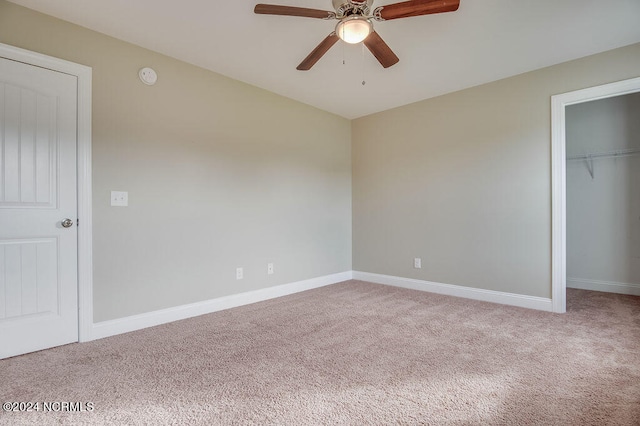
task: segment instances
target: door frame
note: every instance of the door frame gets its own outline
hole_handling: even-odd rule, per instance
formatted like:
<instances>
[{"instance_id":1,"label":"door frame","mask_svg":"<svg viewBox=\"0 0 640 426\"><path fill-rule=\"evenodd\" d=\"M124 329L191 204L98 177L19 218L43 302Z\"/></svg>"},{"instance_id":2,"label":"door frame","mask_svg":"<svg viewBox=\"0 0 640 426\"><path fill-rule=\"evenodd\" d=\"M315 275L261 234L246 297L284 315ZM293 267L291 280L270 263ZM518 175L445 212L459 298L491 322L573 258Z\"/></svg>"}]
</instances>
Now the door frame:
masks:
<instances>
[{"instance_id":1,"label":"door frame","mask_svg":"<svg viewBox=\"0 0 640 426\"><path fill-rule=\"evenodd\" d=\"M93 318L92 251L92 193L91 132L92 68L64 60L0 43L0 57L48 69L77 77L77 172L78 266L78 334L80 342L92 340Z\"/></svg>"},{"instance_id":2,"label":"door frame","mask_svg":"<svg viewBox=\"0 0 640 426\"><path fill-rule=\"evenodd\" d=\"M552 122L552 242L552 311L558 313L566 313L566 136L565 107L571 105L640 92L640 77L561 94L551 96Z\"/></svg>"}]
</instances>

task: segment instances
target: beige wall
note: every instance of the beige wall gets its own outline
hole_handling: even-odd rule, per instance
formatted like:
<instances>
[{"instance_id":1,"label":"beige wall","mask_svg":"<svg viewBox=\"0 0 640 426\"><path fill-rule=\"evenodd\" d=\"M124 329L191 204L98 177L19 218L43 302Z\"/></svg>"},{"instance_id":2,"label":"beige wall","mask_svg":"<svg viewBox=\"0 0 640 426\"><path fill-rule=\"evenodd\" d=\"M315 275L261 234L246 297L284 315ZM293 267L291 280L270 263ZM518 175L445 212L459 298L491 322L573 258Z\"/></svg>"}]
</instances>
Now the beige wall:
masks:
<instances>
[{"instance_id":1,"label":"beige wall","mask_svg":"<svg viewBox=\"0 0 640 426\"><path fill-rule=\"evenodd\" d=\"M568 161L566 174L567 192L567 286L577 285L590 280L628 284L640 284L640 168L640 155L631 157L597 159L593 161L594 175L592 179L584 160ZM566 110L566 142L567 156L576 156L628 149L640 149L640 92L628 95L568 106Z\"/></svg>"},{"instance_id":2,"label":"beige wall","mask_svg":"<svg viewBox=\"0 0 640 426\"><path fill-rule=\"evenodd\" d=\"M351 226L350 121L190 65L0 0L0 42L93 67L94 319L101 321L350 270L351 266ZM160 76L154 87L144 86L136 75L142 66L152 66ZM109 207L110 190L129 191L129 208ZM235 267L244 266L245 279L235 280ZM274 262L276 273L268 277L266 273L267 262Z\"/></svg>"},{"instance_id":3,"label":"beige wall","mask_svg":"<svg viewBox=\"0 0 640 426\"><path fill-rule=\"evenodd\" d=\"M551 296L551 208L550 99L552 95L620 80L640 76L640 44L630 46L543 69L358 119L352 122L353 217L353 266L356 270L547 298ZM422 257L422 269L413 269L413 257Z\"/></svg>"}]
</instances>

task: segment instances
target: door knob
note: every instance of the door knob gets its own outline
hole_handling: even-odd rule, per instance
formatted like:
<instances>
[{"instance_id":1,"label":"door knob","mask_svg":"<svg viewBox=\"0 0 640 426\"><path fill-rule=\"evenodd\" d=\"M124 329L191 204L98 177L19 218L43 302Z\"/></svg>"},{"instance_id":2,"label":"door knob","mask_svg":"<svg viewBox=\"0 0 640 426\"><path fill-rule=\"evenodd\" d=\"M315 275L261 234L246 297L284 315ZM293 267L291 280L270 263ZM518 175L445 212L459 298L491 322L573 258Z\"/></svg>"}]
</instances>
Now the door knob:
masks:
<instances>
[{"instance_id":1,"label":"door knob","mask_svg":"<svg viewBox=\"0 0 640 426\"><path fill-rule=\"evenodd\" d=\"M68 228L72 226L73 224L73 220L66 218L61 223L64 228Z\"/></svg>"}]
</instances>

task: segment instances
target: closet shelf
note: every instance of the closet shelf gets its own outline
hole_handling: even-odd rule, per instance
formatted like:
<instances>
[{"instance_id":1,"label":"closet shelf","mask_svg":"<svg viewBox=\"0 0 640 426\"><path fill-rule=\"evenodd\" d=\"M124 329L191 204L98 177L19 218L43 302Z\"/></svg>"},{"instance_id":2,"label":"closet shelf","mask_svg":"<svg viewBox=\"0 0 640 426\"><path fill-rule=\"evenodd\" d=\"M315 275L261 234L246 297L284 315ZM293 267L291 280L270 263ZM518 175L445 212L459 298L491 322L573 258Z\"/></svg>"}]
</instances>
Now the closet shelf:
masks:
<instances>
[{"instance_id":1,"label":"closet shelf","mask_svg":"<svg viewBox=\"0 0 640 426\"><path fill-rule=\"evenodd\" d=\"M570 156L566 158L567 161L571 161L582 160L586 161L587 168L592 179L594 178L594 173L593 160L595 159L618 158L632 156L640 154L640 149L627 149L623 150L620 150L605 152L573 156Z\"/></svg>"}]
</instances>

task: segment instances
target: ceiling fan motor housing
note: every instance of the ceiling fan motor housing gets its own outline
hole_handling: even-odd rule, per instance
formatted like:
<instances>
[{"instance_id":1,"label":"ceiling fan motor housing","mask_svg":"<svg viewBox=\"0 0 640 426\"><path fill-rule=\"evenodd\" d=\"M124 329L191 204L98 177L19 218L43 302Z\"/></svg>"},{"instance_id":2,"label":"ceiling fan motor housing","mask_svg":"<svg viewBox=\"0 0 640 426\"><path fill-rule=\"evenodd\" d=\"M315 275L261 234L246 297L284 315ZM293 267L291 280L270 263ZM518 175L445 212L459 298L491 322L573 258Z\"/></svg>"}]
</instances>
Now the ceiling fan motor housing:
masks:
<instances>
[{"instance_id":1,"label":"ceiling fan motor housing","mask_svg":"<svg viewBox=\"0 0 640 426\"><path fill-rule=\"evenodd\" d=\"M374 0L347 0L345 3L345 0L332 0L332 4L336 12L336 17L339 19L345 17L354 15L369 16L371 11L370 7Z\"/></svg>"}]
</instances>

